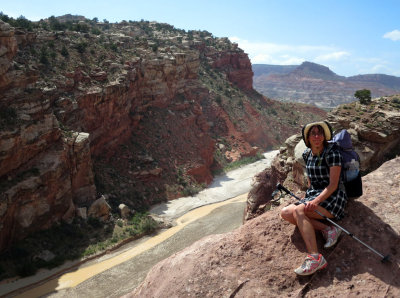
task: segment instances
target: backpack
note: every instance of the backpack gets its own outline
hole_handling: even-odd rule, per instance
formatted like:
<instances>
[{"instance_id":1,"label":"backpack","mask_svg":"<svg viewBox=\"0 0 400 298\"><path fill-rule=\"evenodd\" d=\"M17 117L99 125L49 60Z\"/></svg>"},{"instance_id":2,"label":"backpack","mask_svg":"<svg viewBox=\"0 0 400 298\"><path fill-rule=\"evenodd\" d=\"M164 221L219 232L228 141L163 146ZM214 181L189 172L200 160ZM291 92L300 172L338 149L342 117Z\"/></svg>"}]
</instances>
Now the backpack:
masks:
<instances>
[{"instance_id":1,"label":"backpack","mask_svg":"<svg viewBox=\"0 0 400 298\"><path fill-rule=\"evenodd\" d=\"M362 184L360 168L360 160L359 156L352 146L351 137L347 130L343 128L343 130L333 136L332 140L327 142L331 145L329 145L327 153L334 147L338 149L342 156L342 164L341 175L345 190L348 197L358 197L362 195ZM307 159L311 152L311 148L307 155ZM327 164L326 157L326 153L324 158Z\"/></svg>"}]
</instances>

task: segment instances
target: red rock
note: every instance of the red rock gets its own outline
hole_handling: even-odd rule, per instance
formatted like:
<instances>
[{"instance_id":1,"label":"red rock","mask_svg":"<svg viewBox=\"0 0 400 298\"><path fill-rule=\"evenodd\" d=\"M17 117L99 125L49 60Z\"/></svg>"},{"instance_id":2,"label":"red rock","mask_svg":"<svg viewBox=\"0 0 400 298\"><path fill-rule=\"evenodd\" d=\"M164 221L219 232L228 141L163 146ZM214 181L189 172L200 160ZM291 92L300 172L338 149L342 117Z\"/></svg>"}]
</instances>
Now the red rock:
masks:
<instances>
[{"instance_id":1,"label":"red rock","mask_svg":"<svg viewBox=\"0 0 400 298\"><path fill-rule=\"evenodd\" d=\"M347 217L340 224L381 252L392 255L392 263L381 264L379 257L348 236L343 236L334 248L328 251L322 250L328 262L328 267L316 273L311 277L298 277L292 270L303 262L305 255L305 247L300 234L293 226L279 218L280 206L248 222L236 230L226 234L208 236L157 264L150 271L141 285L125 297L184 297L188 296L201 297L320 297L350 297L354 296L367 297L396 297L400 295L400 269L398 265L400 241L400 222L397 215L400 211L399 199L400 157L384 164L380 169L364 177L366 192L362 197L349 203ZM323 238L318 233L318 246L323 247ZM388 196L386 191L393 189ZM394 178L387 180L389 176Z\"/></svg>"},{"instance_id":2,"label":"red rock","mask_svg":"<svg viewBox=\"0 0 400 298\"><path fill-rule=\"evenodd\" d=\"M239 87L245 90L253 90L253 73L248 55L240 51L223 51L221 52L210 53L209 55L213 60L212 66L215 68L224 70L227 74L228 79Z\"/></svg>"},{"instance_id":3,"label":"red rock","mask_svg":"<svg viewBox=\"0 0 400 298\"><path fill-rule=\"evenodd\" d=\"M47 67L33 57L27 45L39 48L42 43L52 42L57 50L61 47L60 39L73 40L78 36L83 39L90 35L68 31L56 38L56 33L38 30L36 35L19 30L16 39L14 29L0 22L0 51L4 51L1 56L0 67L0 81L1 105L17 110L18 124L11 129L1 129L0 134L0 178L8 177L17 184L6 189L4 201L11 200L12 204L2 206L0 217L0 249L31 232L49 227L64 217L69 219L74 210L88 206L93 202L96 191L93 181L92 161L97 165L114 167L124 177L141 180L135 191L142 192L159 187L158 198L153 197L157 192L152 192L145 203L149 205L163 197L179 196L164 189L166 185L176 185L176 174L179 169L187 169L183 176L201 183L208 183L212 180L211 169L214 165L215 142L218 137L225 137L230 147L235 148L235 158L254 154L254 146L266 149L278 144L276 138L270 135L271 127L280 125L277 119L269 119L245 100L243 115L235 119L215 103L215 93L198 78L206 60L233 84L247 92L252 90L252 75L250 61L244 52L233 45L230 50L220 50L197 40L187 44L190 48L170 48L172 52L166 53L149 51L131 39L120 38L121 52L126 48L138 50L136 54L105 51L106 59L98 57L101 65L95 67L83 52L80 58L70 55L66 68L53 65L52 71L43 71ZM15 177L32 168L38 168L40 173L34 177L27 177L16 183ZM154 157L154 161L142 163L136 156L139 151L146 151ZM271 106L275 103L254 93L258 104ZM63 58L57 54L55 59L58 63ZM96 167L98 175L102 175L100 167ZM81 58L87 58L89 63L83 63ZM282 135L288 135L293 132L285 131Z\"/></svg>"},{"instance_id":4,"label":"red rock","mask_svg":"<svg viewBox=\"0 0 400 298\"><path fill-rule=\"evenodd\" d=\"M107 73L104 71L98 71L100 72L91 73L91 77L98 81L103 81L107 80Z\"/></svg>"}]
</instances>

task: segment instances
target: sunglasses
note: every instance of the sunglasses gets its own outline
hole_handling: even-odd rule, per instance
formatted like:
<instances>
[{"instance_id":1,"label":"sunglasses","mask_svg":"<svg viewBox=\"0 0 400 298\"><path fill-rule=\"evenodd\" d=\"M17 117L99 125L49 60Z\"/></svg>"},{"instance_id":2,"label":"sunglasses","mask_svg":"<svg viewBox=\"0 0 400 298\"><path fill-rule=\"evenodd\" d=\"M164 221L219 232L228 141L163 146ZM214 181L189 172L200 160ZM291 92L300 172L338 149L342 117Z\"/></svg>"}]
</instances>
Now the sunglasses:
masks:
<instances>
[{"instance_id":1,"label":"sunglasses","mask_svg":"<svg viewBox=\"0 0 400 298\"><path fill-rule=\"evenodd\" d=\"M320 136L324 136L324 133L322 132L310 132L310 134L308 135L315 137Z\"/></svg>"}]
</instances>

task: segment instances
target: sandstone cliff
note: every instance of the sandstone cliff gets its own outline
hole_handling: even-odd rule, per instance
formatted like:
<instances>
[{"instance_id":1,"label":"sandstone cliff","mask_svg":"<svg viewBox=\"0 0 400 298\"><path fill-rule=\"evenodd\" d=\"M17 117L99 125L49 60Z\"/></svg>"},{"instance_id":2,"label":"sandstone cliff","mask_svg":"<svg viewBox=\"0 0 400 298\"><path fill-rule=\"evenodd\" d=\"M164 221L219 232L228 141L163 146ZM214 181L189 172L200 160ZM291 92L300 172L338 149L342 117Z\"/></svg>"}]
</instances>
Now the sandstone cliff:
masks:
<instances>
[{"instance_id":1,"label":"sandstone cliff","mask_svg":"<svg viewBox=\"0 0 400 298\"><path fill-rule=\"evenodd\" d=\"M92 171L89 136L86 132L75 132L68 135L63 134L58 121L53 112L51 98L45 96L49 90L30 87L38 80L39 72L34 69L22 69L16 66L14 59L17 54L18 47L33 41L34 35L30 33L24 34L20 32L16 35L14 29L7 24L0 22L0 43L2 51L0 76L1 104L0 141L0 175L1 179L0 186L0 223L0 248L8 247L14 239L20 239L39 228L48 228L55 222L62 220L70 221L75 215L75 208L90 204L95 198L95 189Z\"/></svg>"},{"instance_id":2,"label":"sandstone cliff","mask_svg":"<svg viewBox=\"0 0 400 298\"><path fill-rule=\"evenodd\" d=\"M313 104L319 107L328 108L332 108L344 103L348 103L357 100L354 96L355 91L362 89L370 89L373 97L386 96L399 93L400 87L400 78L393 76L377 74L365 75L361 75L349 77L340 76L331 71L328 67L309 62L305 62L298 66L275 66L254 65L255 72L254 79L254 88L261 93L271 98L284 101L299 102Z\"/></svg>"},{"instance_id":3,"label":"sandstone cliff","mask_svg":"<svg viewBox=\"0 0 400 298\"><path fill-rule=\"evenodd\" d=\"M303 105L283 104L265 98L252 89L252 70L247 54L226 38L216 38L204 31L185 32L167 24L144 22L99 23L80 18L76 20L51 18L30 24L28 30L13 27L0 21L0 180L1 197L0 220L0 250L33 231L46 228L61 220L70 221L79 213L82 217L96 198L105 193L114 214L121 202L135 209L145 208L156 202L189 194L212 180L212 172L230 162L276 146L293 133L305 122L324 117L324 111Z\"/></svg>"}]
</instances>

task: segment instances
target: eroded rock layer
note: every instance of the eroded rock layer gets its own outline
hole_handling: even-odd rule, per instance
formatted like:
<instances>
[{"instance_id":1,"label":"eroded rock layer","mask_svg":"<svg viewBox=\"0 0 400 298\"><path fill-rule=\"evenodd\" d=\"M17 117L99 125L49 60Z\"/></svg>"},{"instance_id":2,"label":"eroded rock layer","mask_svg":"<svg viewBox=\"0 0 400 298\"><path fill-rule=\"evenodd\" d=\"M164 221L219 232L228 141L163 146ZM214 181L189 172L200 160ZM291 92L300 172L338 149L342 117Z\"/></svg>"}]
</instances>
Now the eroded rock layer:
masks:
<instances>
[{"instance_id":1,"label":"eroded rock layer","mask_svg":"<svg viewBox=\"0 0 400 298\"><path fill-rule=\"evenodd\" d=\"M226 38L216 38L207 32L179 30L167 24L141 22L101 23L80 18L71 23L53 17L33 24L32 31L12 27L0 21L0 183L1 197L0 220L0 250L33 231L46 228L63 220L69 221L89 208L92 203L104 194L113 211L117 213L119 204L123 203L133 209L141 209L160 201L191 194L212 180L212 171L220 169L228 163L276 146L304 122L325 116L324 111L302 105L280 104L262 96L252 89L252 70L247 54Z\"/></svg>"}]
</instances>

